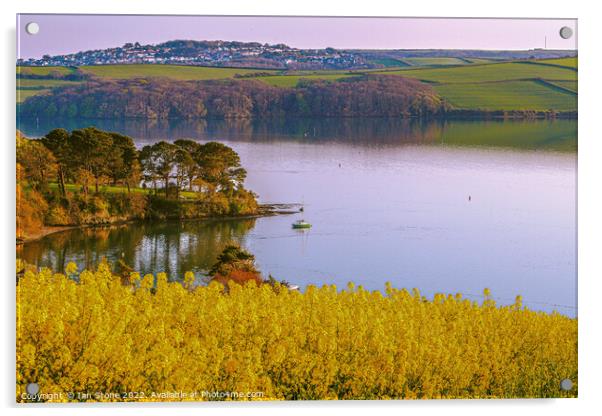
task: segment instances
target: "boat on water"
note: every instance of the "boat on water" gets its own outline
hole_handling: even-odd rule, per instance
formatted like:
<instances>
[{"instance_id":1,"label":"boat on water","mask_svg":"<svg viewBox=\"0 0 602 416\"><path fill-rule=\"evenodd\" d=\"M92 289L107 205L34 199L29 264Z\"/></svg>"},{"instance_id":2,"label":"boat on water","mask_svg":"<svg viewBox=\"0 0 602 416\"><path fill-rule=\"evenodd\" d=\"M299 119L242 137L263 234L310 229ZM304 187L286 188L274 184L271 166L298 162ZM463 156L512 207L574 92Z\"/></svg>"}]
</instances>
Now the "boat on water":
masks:
<instances>
[{"instance_id":1,"label":"boat on water","mask_svg":"<svg viewBox=\"0 0 602 416\"><path fill-rule=\"evenodd\" d=\"M298 220L292 224L292 228L295 229L304 229L311 228L312 225L304 220Z\"/></svg>"}]
</instances>

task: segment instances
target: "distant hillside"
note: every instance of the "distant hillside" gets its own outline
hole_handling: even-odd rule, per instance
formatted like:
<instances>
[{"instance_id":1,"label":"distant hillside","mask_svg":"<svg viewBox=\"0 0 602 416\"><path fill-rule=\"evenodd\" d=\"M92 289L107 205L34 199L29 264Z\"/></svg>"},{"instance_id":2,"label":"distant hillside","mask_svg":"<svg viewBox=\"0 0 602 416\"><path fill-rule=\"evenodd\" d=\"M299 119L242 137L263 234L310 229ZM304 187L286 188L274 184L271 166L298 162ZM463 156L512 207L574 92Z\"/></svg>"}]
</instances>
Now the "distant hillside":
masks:
<instances>
[{"instance_id":1,"label":"distant hillside","mask_svg":"<svg viewBox=\"0 0 602 416\"><path fill-rule=\"evenodd\" d=\"M484 113L498 112L496 116L509 116L505 112L516 112L514 116L533 116L532 112L539 112L538 117L547 117L549 113L565 112L576 115L578 83L577 76L577 57L553 59L504 61L500 62L473 58L477 62L454 65L404 66L349 71L339 70L294 71L207 67L179 65L143 64L87 66L77 67L17 67L17 103L27 102L38 96L60 96L59 89L84 85L85 96L91 94L89 90L105 85L103 81L144 79L149 80L160 78L176 81L234 80L259 82L268 86L279 87L289 91L312 81L329 82L338 84L330 88L340 88L338 81L355 81L369 75L388 75L387 81L395 85L394 77L413 78L425 84L454 110L471 110L471 117ZM29 103L21 115L34 114L38 117L46 111L39 108L32 112ZM57 106L57 112L71 116L75 111ZM196 88L206 88L209 84L193 84ZM449 58L428 58L429 61ZM219 88L212 84L211 89Z\"/></svg>"},{"instance_id":2,"label":"distant hillside","mask_svg":"<svg viewBox=\"0 0 602 416\"><path fill-rule=\"evenodd\" d=\"M360 69L381 68L393 66L423 66L478 63L473 60L505 60L554 58L575 56L577 51L540 49L519 51L459 50L369 50L322 48L324 49L299 49L283 44L270 45L254 42L191 40L174 40L157 44L127 43L120 47L83 51L71 54L51 56L47 55L39 59L18 60L16 64L24 66L75 66L125 64L171 64L268 69L302 69L309 70L332 69Z\"/></svg>"},{"instance_id":3,"label":"distant hillside","mask_svg":"<svg viewBox=\"0 0 602 416\"><path fill-rule=\"evenodd\" d=\"M292 48L283 44L270 45L252 42L175 40L154 45L150 44L127 43L121 47L86 51L66 55L46 56L40 59L19 60L16 64L26 66L74 66L120 64L170 64L250 68L305 69L339 69L376 67L360 54L331 48L310 50Z\"/></svg>"}]
</instances>

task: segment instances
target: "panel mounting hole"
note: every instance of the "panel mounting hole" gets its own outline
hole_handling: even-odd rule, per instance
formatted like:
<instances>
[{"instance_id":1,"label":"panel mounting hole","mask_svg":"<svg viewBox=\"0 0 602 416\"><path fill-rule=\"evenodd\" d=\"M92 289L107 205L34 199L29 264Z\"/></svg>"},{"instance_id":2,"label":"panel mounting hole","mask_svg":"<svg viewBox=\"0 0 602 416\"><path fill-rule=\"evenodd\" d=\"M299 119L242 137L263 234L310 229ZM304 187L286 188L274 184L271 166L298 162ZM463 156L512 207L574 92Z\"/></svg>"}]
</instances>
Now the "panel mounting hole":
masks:
<instances>
[{"instance_id":1,"label":"panel mounting hole","mask_svg":"<svg viewBox=\"0 0 602 416\"><path fill-rule=\"evenodd\" d=\"M25 28L26 32L31 35L35 35L39 32L40 28L39 25L35 22L31 22L27 24Z\"/></svg>"},{"instance_id":2,"label":"panel mounting hole","mask_svg":"<svg viewBox=\"0 0 602 416\"><path fill-rule=\"evenodd\" d=\"M559 32L561 38L565 39L569 39L573 34L573 29L567 26L565 26L561 28Z\"/></svg>"},{"instance_id":3,"label":"panel mounting hole","mask_svg":"<svg viewBox=\"0 0 602 416\"><path fill-rule=\"evenodd\" d=\"M573 384L571 380L569 379L563 379L560 384L561 389L565 391L568 391L572 389L573 388Z\"/></svg>"}]
</instances>

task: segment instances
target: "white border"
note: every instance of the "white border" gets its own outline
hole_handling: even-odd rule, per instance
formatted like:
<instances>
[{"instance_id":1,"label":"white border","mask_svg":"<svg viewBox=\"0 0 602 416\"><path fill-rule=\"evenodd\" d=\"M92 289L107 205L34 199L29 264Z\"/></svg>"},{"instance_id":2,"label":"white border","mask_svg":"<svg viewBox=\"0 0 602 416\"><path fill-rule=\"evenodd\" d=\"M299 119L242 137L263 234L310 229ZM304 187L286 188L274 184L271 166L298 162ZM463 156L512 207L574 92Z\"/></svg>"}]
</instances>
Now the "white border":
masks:
<instances>
[{"instance_id":1,"label":"white border","mask_svg":"<svg viewBox=\"0 0 602 416\"><path fill-rule=\"evenodd\" d=\"M349 415L375 411L381 414L395 414L418 411L422 414L442 414L450 415L527 413L531 415L541 413L548 415L589 414L600 408L601 351L600 308L602 293L602 271L600 265L602 254L600 216L602 212L601 179L602 133L600 128L602 92L600 86L602 19L592 2L506 0L495 2L461 0L447 1L404 1L306 0L298 2L271 0L256 1L222 0L209 3L180 0L105 0L92 2L67 0L20 0L16 3L1 2L3 35L2 96L0 107L4 136L0 141L3 201L1 205L3 226L1 238L2 292L2 365L0 375L0 402L9 414L17 413L63 415L85 413L103 415L107 413L157 415L190 413L193 409L208 414L226 413L238 414L242 411L249 414L266 415L287 413L307 416L308 412L344 412ZM418 402L288 402L172 405L168 404L121 405L117 408L111 405L26 407L14 405L15 383L14 345L15 339L14 256L14 171L15 91L14 63L15 55L15 13L71 13L293 15L484 17L579 18L579 24L579 320L579 399L551 400L430 401Z\"/></svg>"}]
</instances>

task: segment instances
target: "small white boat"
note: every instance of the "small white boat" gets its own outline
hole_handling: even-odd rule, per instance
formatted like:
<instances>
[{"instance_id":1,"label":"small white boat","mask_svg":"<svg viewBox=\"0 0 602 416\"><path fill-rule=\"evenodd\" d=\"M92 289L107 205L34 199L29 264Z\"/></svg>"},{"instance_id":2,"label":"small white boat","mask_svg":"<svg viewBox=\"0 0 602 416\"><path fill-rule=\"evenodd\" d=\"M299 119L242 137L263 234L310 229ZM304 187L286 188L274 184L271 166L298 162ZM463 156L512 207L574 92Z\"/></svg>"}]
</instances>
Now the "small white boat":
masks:
<instances>
[{"instance_id":1,"label":"small white boat","mask_svg":"<svg viewBox=\"0 0 602 416\"><path fill-rule=\"evenodd\" d=\"M304 229L311 228L312 225L304 220L298 220L292 224L292 228L297 229Z\"/></svg>"}]
</instances>

